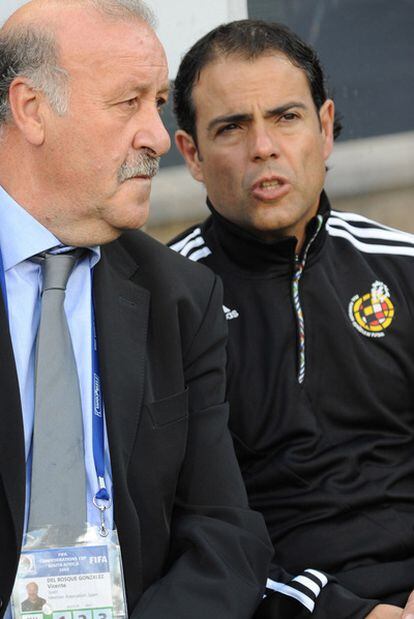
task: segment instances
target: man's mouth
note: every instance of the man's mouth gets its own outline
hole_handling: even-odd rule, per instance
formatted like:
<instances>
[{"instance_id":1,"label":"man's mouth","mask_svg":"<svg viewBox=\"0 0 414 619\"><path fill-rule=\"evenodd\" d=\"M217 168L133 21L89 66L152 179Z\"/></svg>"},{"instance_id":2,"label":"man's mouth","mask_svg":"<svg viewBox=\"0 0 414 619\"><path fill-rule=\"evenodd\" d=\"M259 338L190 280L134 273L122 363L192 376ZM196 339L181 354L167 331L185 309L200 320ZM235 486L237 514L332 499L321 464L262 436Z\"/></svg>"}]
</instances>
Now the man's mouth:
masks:
<instances>
[{"instance_id":1,"label":"man's mouth","mask_svg":"<svg viewBox=\"0 0 414 619\"><path fill-rule=\"evenodd\" d=\"M281 185L281 183L277 180L274 180L270 181L264 181L259 184L259 187L262 189L269 189L277 187Z\"/></svg>"},{"instance_id":2,"label":"man's mouth","mask_svg":"<svg viewBox=\"0 0 414 619\"><path fill-rule=\"evenodd\" d=\"M254 198L261 201L273 201L281 198L288 193L290 189L290 185L286 179L282 177L272 177L268 178L263 178L254 183L251 189L251 192Z\"/></svg>"}]
</instances>

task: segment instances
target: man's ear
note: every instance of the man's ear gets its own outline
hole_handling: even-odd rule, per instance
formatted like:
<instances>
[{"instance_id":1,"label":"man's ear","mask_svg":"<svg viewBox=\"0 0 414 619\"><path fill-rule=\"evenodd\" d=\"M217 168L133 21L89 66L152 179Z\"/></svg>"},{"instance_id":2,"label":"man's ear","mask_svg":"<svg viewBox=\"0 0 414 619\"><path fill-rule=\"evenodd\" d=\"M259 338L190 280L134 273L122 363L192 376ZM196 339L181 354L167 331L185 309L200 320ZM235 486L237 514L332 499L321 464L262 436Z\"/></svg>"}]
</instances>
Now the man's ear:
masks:
<instances>
[{"instance_id":1,"label":"man's ear","mask_svg":"<svg viewBox=\"0 0 414 619\"><path fill-rule=\"evenodd\" d=\"M41 113L42 102L44 104L44 97L43 93L35 89L27 78L20 76L14 79L9 88L9 98L10 106L14 123L24 136L29 143L35 146L39 146L43 143L45 135L44 126L44 119Z\"/></svg>"},{"instance_id":2,"label":"man's ear","mask_svg":"<svg viewBox=\"0 0 414 619\"><path fill-rule=\"evenodd\" d=\"M175 134L175 142L178 149L185 160L190 172L194 179L200 182L204 181L202 169L202 163L199 157L198 150L193 138L186 132L182 130L178 130Z\"/></svg>"},{"instance_id":3,"label":"man's ear","mask_svg":"<svg viewBox=\"0 0 414 619\"><path fill-rule=\"evenodd\" d=\"M329 157L333 148L333 144L334 140L333 133L335 110L334 102L330 99L327 99L321 107L319 112L321 127L323 142L323 154L325 162Z\"/></svg>"}]
</instances>

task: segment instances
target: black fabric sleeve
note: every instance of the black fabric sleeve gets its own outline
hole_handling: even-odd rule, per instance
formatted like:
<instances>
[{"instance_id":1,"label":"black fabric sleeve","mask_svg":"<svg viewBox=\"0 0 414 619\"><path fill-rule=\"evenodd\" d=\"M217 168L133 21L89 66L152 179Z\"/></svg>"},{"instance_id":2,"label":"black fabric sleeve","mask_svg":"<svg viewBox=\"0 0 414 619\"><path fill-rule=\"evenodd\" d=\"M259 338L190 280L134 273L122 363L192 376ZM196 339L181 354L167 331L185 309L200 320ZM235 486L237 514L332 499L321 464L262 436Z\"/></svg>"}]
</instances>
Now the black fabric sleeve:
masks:
<instances>
[{"instance_id":1,"label":"black fabric sleeve","mask_svg":"<svg viewBox=\"0 0 414 619\"><path fill-rule=\"evenodd\" d=\"M297 576L291 576L279 567L273 566L267 582L266 593L255 614L253 619L304 619L312 617L314 619L342 619L364 619L374 607L381 603L379 600L371 600L360 598L339 584L335 578L323 572L313 569L307 569Z\"/></svg>"},{"instance_id":2,"label":"black fabric sleeve","mask_svg":"<svg viewBox=\"0 0 414 619\"><path fill-rule=\"evenodd\" d=\"M228 408L225 402L225 352L226 328L222 310L221 283L215 278L209 301L204 317L184 351L186 382L189 392L189 424L186 453L178 483L171 532L171 545L168 569L163 577L146 591L131 616L137 619L211 619L218 618L250 619L263 595L270 560L273 550L261 515L249 509L247 498L227 426Z\"/></svg>"}]
</instances>

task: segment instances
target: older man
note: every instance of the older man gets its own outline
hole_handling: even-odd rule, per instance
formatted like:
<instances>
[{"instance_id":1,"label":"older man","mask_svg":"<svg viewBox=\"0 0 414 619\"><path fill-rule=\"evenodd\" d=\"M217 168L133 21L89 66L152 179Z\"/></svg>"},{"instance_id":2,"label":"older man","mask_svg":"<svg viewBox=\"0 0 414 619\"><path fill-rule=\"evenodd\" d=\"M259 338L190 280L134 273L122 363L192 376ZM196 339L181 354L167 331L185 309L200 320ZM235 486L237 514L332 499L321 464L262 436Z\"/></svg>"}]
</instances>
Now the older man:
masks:
<instances>
[{"instance_id":1,"label":"older man","mask_svg":"<svg viewBox=\"0 0 414 619\"><path fill-rule=\"evenodd\" d=\"M41 611L46 602L46 600L38 595L39 591L39 588L36 582L29 582L26 586L27 598L22 602L21 607L22 612L34 612Z\"/></svg>"},{"instance_id":2,"label":"older man","mask_svg":"<svg viewBox=\"0 0 414 619\"><path fill-rule=\"evenodd\" d=\"M270 553L262 517L250 511L226 427L224 367L225 328L218 311L221 294L215 275L191 264L136 230L147 218L151 180L170 141L158 114L167 97L168 77L165 54L153 30L149 12L139 0L34 0L15 13L0 32L0 117L2 129L0 156L1 337L0 538L0 594L3 617L13 590L14 603L34 578L47 597L51 612L99 612L149 619L174 618L250 617L260 597ZM124 609L121 559L128 605Z\"/></svg>"},{"instance_id":3,"label":"older man","mask_svg":"<svg viewBox=\"0 0 414 619\"><path fill-rule=\"evenodd\" d=\"M230 426L251 505L263 513L276 551L268 583L270 592L260 616L291 619L311 613L316 618L400 618L414 583L414 469L413 362L412 315L414 308L414 237L385 227L354 214L332 211L323 189L328 158L339 126L334 121L334 102L327 97L322 70L315 52L284 26L247 20L223 25L199 40L182 60L175 84L175 107L179 125L176 141L194 178L205 183L211 217L172 242L172 248L194 261L202 262L224 279L224 310L229 326L228 363L228 393L231 409Z\"/></svg>"}]
</instances>

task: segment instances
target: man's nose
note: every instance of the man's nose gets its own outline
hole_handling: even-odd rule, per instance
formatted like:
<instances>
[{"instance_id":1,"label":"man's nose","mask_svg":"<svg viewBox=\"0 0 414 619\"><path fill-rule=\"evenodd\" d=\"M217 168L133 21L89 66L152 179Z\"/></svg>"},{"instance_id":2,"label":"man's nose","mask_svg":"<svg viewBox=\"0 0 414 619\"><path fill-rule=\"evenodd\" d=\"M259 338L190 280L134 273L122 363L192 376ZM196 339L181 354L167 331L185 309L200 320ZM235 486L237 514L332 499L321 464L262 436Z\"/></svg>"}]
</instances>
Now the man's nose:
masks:
<instances>
[{"instance_id":1,"label":"man's nose","mask_svg":"<svg viewBox=\"0 0 414 619\"><path fill-rule=\"evenodd\" d=\"M251 135L251 156L253 160L266 160L270 158L279 158L280 151L275 131L270 127L262 125L253 129Z\"/></svg>"},{"instance_id":2,"label":"man's nose","mask_svg":"<svg viewBox=\"0 0 414 619\"><path fill-rule=\"evenodd\" d=\"M133 145L134 149L138 150L145 148L153 152L156 156L160 156L166 153L170 149L171 141L168 133L160 116L158 108L154 108L146 111L148 112L139 119L139 126L134 136Z\"/></svg>"}]
</instances>

